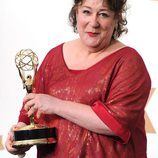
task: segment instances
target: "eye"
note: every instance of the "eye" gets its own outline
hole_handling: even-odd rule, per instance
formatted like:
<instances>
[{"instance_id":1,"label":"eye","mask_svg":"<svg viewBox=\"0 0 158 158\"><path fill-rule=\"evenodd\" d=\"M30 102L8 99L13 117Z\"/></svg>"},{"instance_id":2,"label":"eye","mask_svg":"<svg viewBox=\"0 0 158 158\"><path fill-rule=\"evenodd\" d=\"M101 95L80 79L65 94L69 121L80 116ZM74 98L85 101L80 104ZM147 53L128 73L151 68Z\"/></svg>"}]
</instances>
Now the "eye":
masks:
<instances>
[{"instance_id":1,"label":"eye","mask_svg":"<svg viewBox=\"0 0 158 158\"><path fill-rule=\"evenodd\" d=\"M100 16L104 18L110 17L109 16L109 14L105 12L100 12L99 15Z\"/></svg>"},{"instance_id":2,"label":"eye","mask_svg":"<svg viewBox=\"0 0 158 158\"><path fill-rule=\"evenodd\" d=\"M82 13L86 15L90 15L90 11L88 10L83 10Z\"/></svg>"}]
</instances>

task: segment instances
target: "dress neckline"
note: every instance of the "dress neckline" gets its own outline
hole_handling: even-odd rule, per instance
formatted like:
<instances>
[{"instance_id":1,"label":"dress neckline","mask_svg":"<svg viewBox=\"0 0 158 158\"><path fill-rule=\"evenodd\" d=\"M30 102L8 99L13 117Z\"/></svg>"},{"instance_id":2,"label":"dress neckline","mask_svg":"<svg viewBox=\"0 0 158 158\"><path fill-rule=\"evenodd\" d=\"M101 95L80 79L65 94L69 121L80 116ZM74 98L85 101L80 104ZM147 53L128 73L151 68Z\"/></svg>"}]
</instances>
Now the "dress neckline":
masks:
<instances>
[{"instance_id":1,"label":"dress neckline","mask_svg":"<svg viewBox=\"0 0 158 158\"><path fill-rule=\"evenodd\" d=\"M77 74L81 72L86 71L96 66L101 63L105 60L107 60L112 57L116 55L114 54L118 54L116 53L120 52L125 49L129 48L129 46L125 46L120 48L121 49L118 49L112 53L107 56L106 56L94 64L85 69L70 69L67 65L64 58L63 51L63 47L65 43L62 43L61 46L61 53L62 61L64 64L67 70L70 72Z\"/></svg>"}]
</instances>

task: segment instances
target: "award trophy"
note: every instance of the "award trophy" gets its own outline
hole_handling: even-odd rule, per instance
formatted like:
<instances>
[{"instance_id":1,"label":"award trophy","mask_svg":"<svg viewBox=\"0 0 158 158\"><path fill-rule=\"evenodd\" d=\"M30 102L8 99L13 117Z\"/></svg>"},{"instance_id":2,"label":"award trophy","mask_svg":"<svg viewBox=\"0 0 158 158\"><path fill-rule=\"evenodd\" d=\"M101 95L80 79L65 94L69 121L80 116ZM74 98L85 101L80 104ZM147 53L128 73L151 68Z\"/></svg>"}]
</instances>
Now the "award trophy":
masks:
<instances>
[{"instance_id":1,"label":"award trophy","mask_svg":"<svg viewBox=\"0 0 158 158\"><path fill-rule=\"evenodd\" d=\"M18 147L37 145L48 144L50 144L57 142L56 141L55 136L56 138L56 133L55 128L50 128L43 125L35 124L34 117L34 115L33 115L31 116L30 117L30 125L20 128L14 130L14 138L13 147L19 148ZM15 62L17 69L18 67L19 74L22 80L23 84L23 88L25 88L28 94L32 92L32 87L37 70L38 62L38 58L36 54L30 49L23 49L15 55Z\"/></svg>"}]
</instances>

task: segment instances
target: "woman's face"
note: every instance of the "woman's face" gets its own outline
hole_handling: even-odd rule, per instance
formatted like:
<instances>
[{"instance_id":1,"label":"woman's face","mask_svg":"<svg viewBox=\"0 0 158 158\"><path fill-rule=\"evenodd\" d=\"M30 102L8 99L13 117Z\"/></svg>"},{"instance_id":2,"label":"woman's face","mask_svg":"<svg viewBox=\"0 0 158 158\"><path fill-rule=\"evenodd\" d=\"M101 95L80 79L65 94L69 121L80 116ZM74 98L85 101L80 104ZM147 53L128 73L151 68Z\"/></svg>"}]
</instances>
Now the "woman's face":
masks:
<instances>
[{"instance_id":1,"label":"woman's face","mask_svg":"<svg viewBox=\"0 0 158 158\"><path fill-rule=\"evenodd\" d=\"M78 9L76 13L77 23L77 30L83 43L88 47L92 48L96 48L103 49L103 48L108 46L110 43L115 25L116 25L116 21L114 12L110 11L107 4L103 4L103 0L84 0L82 5L78 7Z\"/></svg>"}]
</instances>

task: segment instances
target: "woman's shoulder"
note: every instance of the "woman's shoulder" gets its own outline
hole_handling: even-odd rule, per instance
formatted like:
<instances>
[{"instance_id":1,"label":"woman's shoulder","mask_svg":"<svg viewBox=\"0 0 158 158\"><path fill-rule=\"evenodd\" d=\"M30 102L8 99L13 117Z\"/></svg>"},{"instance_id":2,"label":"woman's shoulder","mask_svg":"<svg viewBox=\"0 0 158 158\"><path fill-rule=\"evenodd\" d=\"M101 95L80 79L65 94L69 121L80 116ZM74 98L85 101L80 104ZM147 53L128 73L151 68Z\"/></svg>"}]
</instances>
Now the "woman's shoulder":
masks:
<instances>
[{"instance_id":1,"label":"woman's shoulder","mask_svg":"<svg viewBox=\"0 0 158 158\"><path fill-rule=\"evenodd\" d=\"M64 43L60 43L62 44L59 44L51 48L46 54L46 56L45 56L43 61L49 63L54 59L59 57L62 51Z\"/></svg>"},{"instance_id":2,"label":"woman's shoulder","mask_svg":"<svg viewBox=\"0 0 158 158\"><path fill-rule=\"evenodd\" d=\"M133 47L125 44L119 41L116 41L112 46L111 51L114 53L118 52L118 54L122 54L124 56L139 56L140 58L140 55L138 51Z\"/></svg>"},{"instance_id":3,"label":"woman's shoulder","mask_svg":"<svg viewBox=\"0 0 158 158\"><path fill-rule=\"evenodd\" d=\"M64 43L61 43L57 45L50 49L47 53L45 57L46 59L49 58L50 58L59 54L63 51L63 47Z\"/></svg>"},{"instance_id":4,"label":"woman's shoulder","mask_svg":"<svg viewBox=\"0 0 158 158\"><path fill-rule=\"evenodd\" d=\"M50 50L48 53L52 53L56 51L57 51L57 52L62 50L64 43L61 43L57 45L51 49Z\"/></svg>"}]
</instances>

